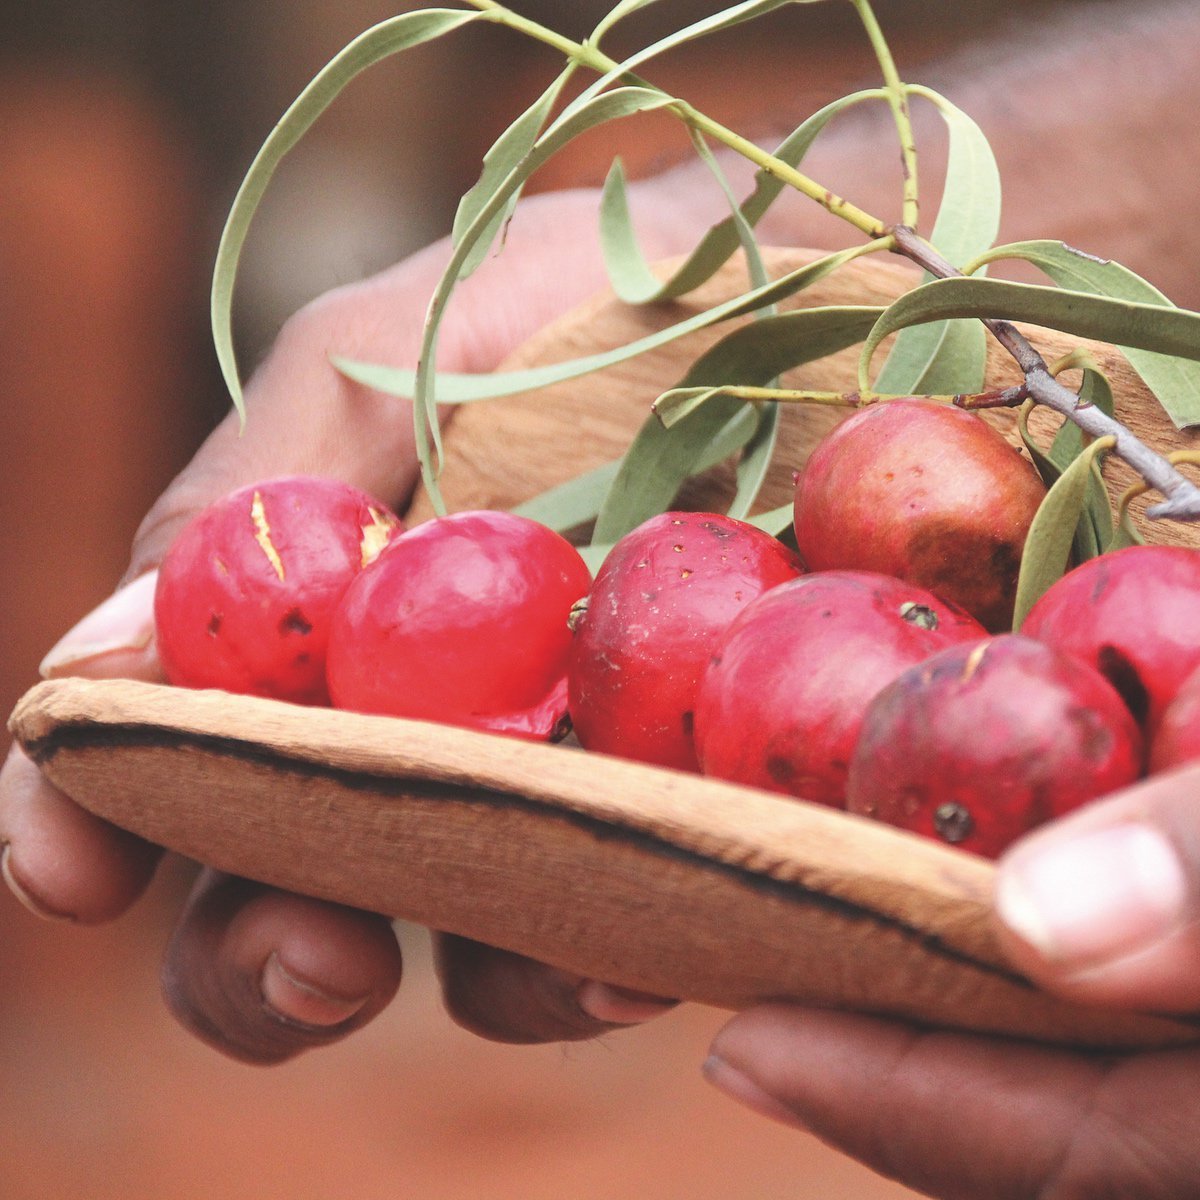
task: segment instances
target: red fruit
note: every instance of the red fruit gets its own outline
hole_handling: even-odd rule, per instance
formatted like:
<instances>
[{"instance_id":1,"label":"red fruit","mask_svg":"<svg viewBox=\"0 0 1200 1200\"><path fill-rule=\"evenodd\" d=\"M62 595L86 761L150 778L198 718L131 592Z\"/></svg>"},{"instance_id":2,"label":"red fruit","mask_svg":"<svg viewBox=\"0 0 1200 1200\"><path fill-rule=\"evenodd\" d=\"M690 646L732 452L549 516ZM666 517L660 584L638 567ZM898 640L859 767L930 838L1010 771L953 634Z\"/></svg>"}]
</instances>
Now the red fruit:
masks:
<instances>
[{"instance_id":1,"label":"red fruit","mask_svg":"<svg viewBox=\"0 0 1200 1200\"><path fill-rule=\"evenodd\" d=\"M1101 674L1034 640L1015 634L955 646L904 672L870 703L851 762L847 790L847 809L994 858L1026 831L1139 778L1142 761L1142 735L1118 694Z\"/></svg>"},{"instance_id":2,"label":"red fruit","mask_svg":"<svg viewBox=\"0 0 1200 1200\"><path fill-rule=\"evenodd\" d=\"M1112 682L1150 738L1167 705L1193 670L1200 668L1200 637L1196 618L1200 611L1200 551L1178 547L1136 546L1093 558L1066 574L1039 599L1022 624L1021 633L1039 639L1096 667Z\"/></svg>"},{"instance_id":3,"label":"red fruit","mask_svg":"<svg viewBox=\"0 0 1200 1200\"><path fill-rule=\"evenodd\" d=\"M1149 769L1153 773L1168 770L1189 762L1200 760L1200 670L1192 673L1163 711L1151 744Z\"/></svg>"},{"instance_id":4,"label":"red fruit","mask_svg":"<svg viewBox=\"0 0 1200 1200\"><path fill-rule=\"evenodd\" d=\"M350 583L401 527L398 518L379 502L347 484L330 479L295 476L270 480L236 490L203 510L182 531L163 560L156 585L155 606L157 649L169 683L196 688L209 687L309 704L326 704L325 656L333 610Z\"/></svg>"},{"instance_id":5,"label":"red fruit","mask_svg":"<svg viewBox=\"0 0 1200 1200\"><path fill-rule=\"evenodd\" d=\"M568 675L570 713L574 730L585 748L679 769L698 771L692 729L697 689L717 638L748 603L770 588L800 575L802 568L794 553L754 526L721 515L674 512L651 518L616 544L596 576L585 613L577 622Z\"/></svg>"},{"instance_id":6,"label":"red fruit","mask_svg":"<svg viewBox=\"0 0 1200 1200\"><path fill-rule=\"evenodd\" d=\"M349 588L334 618L328 654L328 686L336 707L548 739L566 713L566 663L571 641L568 619L572 606L586 593L592 578L579 553L562 537L533 521L504 512L463 512L429 521L400 536Z\"/></svg>"},{"instance_id":7,"label":"red fruit","mask_svg":"<svg viewBox=\"0 0 1200 1200\"><path fill-rule=\"evenodd\" d=\"M862 409L837 426L816 446L797 478L794 521L799 552L810 570L851 569L879 572L912 582L967 610L992 631L1010 628L1021 556L1027 532L1046 490L1034 470L999 433L975 415L954 407L916 399L903 399Z\"/></svg>"},{"instance_id":8,"label":"red fruit","mask_svg":"<svg viewBox=\"0 0 1200 1200\"><path fill-rule=\"evenodd\" d=\"M902 671L948 645L985 636L986 631L972 617L912 584L866 572L830 572L805 576L772 589L748 606L719 640L701 685L696 711L696 742L703 773L839 807L844 804L846 773L865 709L875 695Z\"/></svg>"}]
</instances>

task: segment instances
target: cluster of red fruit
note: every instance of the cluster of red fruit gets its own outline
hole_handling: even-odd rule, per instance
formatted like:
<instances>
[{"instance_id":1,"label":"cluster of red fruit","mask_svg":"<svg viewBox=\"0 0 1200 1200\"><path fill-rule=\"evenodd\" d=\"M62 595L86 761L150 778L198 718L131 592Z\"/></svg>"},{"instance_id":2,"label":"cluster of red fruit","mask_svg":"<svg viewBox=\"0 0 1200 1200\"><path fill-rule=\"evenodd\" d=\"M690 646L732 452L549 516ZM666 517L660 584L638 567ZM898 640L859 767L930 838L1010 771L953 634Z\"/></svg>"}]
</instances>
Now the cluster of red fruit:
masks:
<instances>
[{"instance_id":1,"label":"cluster of red fruit","mask_svg":"<svg viewBox=\"0 0 1200 1200\"><path fill-rule=\"evenodd\" d=\"M160 655L171 681L550 739L570 722L584 748L711 775L863 813L991 856L1035 825L1138 778L1200 755L1200 645L1193 619L1200 593L1200 550L1138 546L1094 559L1068 574L1037 603L1018 635L1009 630L1022 544L1045 490L1028 463L979 417L923 401L901 401L863 410L838 426L814 451L797 481L795 531L799 555L752 525L714 514L675 512L652 518L613 547L594 582L578 552L558 534L513 514L473 511L431 521L406 532L382 506L345 485L302 477L242 489L205 511L179 539L161 568L156 605Z\"/></svg>"}]
</instances>

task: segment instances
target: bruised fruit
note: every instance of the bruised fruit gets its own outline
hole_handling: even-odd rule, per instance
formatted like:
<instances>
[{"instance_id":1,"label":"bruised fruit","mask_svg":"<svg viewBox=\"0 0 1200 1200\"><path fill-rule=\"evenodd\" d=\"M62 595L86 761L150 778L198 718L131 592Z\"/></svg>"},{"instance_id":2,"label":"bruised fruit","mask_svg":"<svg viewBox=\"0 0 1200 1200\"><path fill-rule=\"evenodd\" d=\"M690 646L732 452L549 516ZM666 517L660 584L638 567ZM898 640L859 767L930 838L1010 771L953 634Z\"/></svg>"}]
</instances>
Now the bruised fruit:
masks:
<instances>
[{"instance_id":1,"label":"bruised fruit","mask_svg":"<svg viewBox=\"0 0 1200 1200\"><path fill-rule=\"evenodd\" d=\"M503 512L478 511L429 520L397 538L349 587L334 618L328 654L328 684L335 707L431 721L548 740L561 725L566 714L566 664L571 641L568 619L573 605L587 592L592 577L579 553L565 539L537 522Z\"/></svg>"},{"instance_id":2,"label":"bruised fruit","mask_svg":"<svg viewBox=\"0 0 1200 1200\"><path fill-rule=\"evenodd\" d=\"M697 752L703 773L837 807L844 805L846 775L865 709L876 694L901 672L954 642L981 640L987 633L974 618L913 584L867 572L833 571L801 577L772 589L748 606L718 641L699 691L696 713Z\"/></svg>"},{"instance_id":3,"label":"bruised fruit","mask_svg":"<svg viewBox=\"0 0 1200 1200\"><path fill-rule=\"evenodd\" d=\"M763 592L802 573L798 558L776 539L747 523L716 514L669 512L648 520L616 544L598 573L585 610L576 622L568 676L570 716L574 730L583 747L648 763L689 770L697 770L693 733L696 693L715 641L743 608Z\"/></svg>"},{"instance_id":4,"label":"bruised fruit","mask_svg":"<svg viewBox=\"0 0 1200 1200\"><path fill-rule=\"evenodd\" d=\"M1149 768L1151 772L1165 771L1189 762L1200 761L1200 669L1192 673L1163 711L1151 743Z\"/></svg>"},{"instance_id":5,"label":"bruised fruit","mask_svg":"<svg viewBox=\"0 0 1200 1200\"><path fill-rule=\"evenodd\" d=\"M1035 604L1022 624L1021 633L1039 639L1099 669L1114 685L1151 739L1165 708L1190 674L1200 667L1200 639L1196 617L1200 611L1200 551L1180 547L1134 546L1092 558L1060 578Z\"/></svg>"},{"instance_id":6,"label":"bruised fruit","mask_svg":"<svg viewBox=\"0 0 1200 1200\"><path fill-rule=\"evenodd\" d=\"M1143 751L1141 733L1117 692L1100 673L1028 637L1005 635L984 641L953 646L901 674L870 703L851 762L847 790L848 810L993 858L1026 831L1139 778Z\"/></svg>"},{"instance_id":7,"label":"bruised fruit","mask_svg":"<svg viewBox=\"0 0 1200 1200\"><path fill-rule=\"evenodd\" d=\"M796 482L794 522L799 553L810 570L851 569L879 572L913 582L962 607L993 631L1010 629L1022 551L1028 530L1046 490L1034 470L999 433L975 415L952 406L905 398L862 409L834 428L813 450Z\"/></svg>"},{"instance_id":8,"label":"bruised fruit","mask_svg":"<svg viewBox=\"0 0 1200 1200\"><path fill-rule=\"evenodd\" d=\"M206 508L185 527L161 563L155 594L155 621L158 653L169 683L196 688L215 688L308 704L326 704L326 650L333 610L352 581L401 527L398 518L379 502L345 483L325 478L294 476L274 479L238 489Z\"/></svg>"}]
</instances>

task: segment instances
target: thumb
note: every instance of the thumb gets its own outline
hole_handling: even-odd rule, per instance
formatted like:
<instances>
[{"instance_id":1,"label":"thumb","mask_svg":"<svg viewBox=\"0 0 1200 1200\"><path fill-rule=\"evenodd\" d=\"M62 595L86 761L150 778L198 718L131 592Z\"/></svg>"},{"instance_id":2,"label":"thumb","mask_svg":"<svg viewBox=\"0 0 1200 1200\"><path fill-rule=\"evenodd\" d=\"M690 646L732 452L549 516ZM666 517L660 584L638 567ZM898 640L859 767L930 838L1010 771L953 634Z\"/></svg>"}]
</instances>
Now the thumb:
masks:
<instances>
[{"instance_id":1,"label":"thumb","mask_svg":"<svg viewBox=\"0 0 1200 1200\"><path fill-rule=\"evenodd\" d=\"M1200 1012L1200 763L1147 780L1019 842L998 864L995 909L1005 946L1015 964L1043 987L1082 1002L1126 1006L1166 1012Z\"/></svg>"}]
</instances>

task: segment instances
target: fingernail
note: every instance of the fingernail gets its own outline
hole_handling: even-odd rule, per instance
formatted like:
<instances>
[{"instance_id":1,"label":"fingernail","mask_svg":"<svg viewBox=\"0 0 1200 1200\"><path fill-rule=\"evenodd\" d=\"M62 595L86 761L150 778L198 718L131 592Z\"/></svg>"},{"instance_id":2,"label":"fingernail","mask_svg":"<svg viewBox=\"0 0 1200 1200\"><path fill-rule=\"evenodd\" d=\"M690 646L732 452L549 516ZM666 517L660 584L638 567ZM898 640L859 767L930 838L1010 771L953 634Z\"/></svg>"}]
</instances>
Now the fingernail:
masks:
<instances>
[{"instance_id":1,"label":"fingernail","mask_svg":"<svg viewBox=\"0 0 1200 1200\"><path fill-rule=\"evenodd\" d=\"M596 1021L606 1024L631 1025L643 1023L672 1010L678 1005L677 1001L620 988L593 980L585 980L577 990L577 1002L582 1010Z\"/></svg>"},{"instance_id":2,"label":"fingernail","mask_svg":"<svg viewBox=\"0 0 1200 1200\"><path fill-rule=\"evenodd\" d=\"M728 1096L762 1116L782 1122L803 1131L808 1131L808 1127L800 1116L768 1093L756 1082L740 1070L716 1055L710 1055L702 1067L702 1072L707 1081Z\"/></svg>"},{"instance_id":3,"label":"fingernail","mask_svg":"<svg viewBox=\"0 0 1200 1200\"><path fill-rule=\"evenodd\" d=\"M11 844L6 842L0 849L0 875L11 892L22 905L33 914L44 919L66 922L75 920L73 914L58 911L47 905L27 889L18 879L12 868L11 861Z\"/></svg>"},{"instance_id":4,"label":"fingernail","mask_svg":"<svg viewBox=\"0 0 1200 1200\"><path fill-rule=\"evenodd\" d=\"M354 997L335 996L311 983L298 978L283 965L277 953L273 953L264 965L260 984L264 1003L278 1016L287 1022L315 1028L332 1028L348 1020L363 1008L370 996Z\"/></svg>"},{"instance_id":5,"label":"fingernail","mask_svg":"<svg viewBox=\"0 0 1200 1200\"><path fill-rule=\"evenodd\" d=\"M42 677L49 678L73 673L86 663L116 655L144 651L151 643L154 634L153 599L158 572L150 571L120 589L86 616L58 641L41 662L39 670Z\"/></svg>"},{"instance_id":6,"label":"fingernail","mask_svg":"<svg viewBox=\"0 0 1200 1200\"><path fill-rule=\"evenodd\" d=\"M1094 830L1062 842L1033 843L1001 866L995 898L998 915L1010 929L1049 960L1069 969L1082 970L1113 962L1169 936L1187 920L1188 878L1172 845L1164 835L1150 826L1130 823Z\"/></svg>"}]
</instances>

